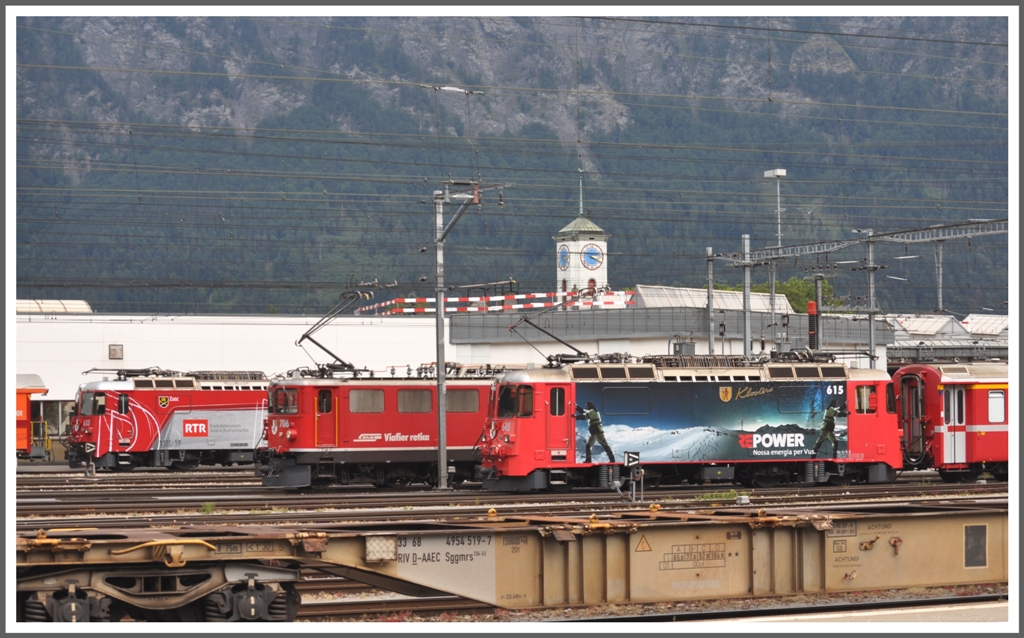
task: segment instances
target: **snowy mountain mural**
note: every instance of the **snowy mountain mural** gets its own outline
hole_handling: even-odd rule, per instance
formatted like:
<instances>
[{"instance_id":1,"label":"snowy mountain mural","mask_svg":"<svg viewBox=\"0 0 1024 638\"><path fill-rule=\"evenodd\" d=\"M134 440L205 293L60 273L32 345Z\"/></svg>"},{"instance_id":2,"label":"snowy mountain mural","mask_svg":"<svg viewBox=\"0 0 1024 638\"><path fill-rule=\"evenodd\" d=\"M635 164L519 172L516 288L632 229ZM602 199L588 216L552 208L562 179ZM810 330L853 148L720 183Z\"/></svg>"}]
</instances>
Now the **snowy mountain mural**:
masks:
<instances>
[{"instance_id":1,"label":"snowy mountain mural","mask_svg":"<svg viewBox=\"0 0 1024 638\"><path fill-rule=\"evenodd\" d=\"M577 386L577 403L592 401L601 412L605 437L619 460L626 451L639 452L641 463L660 462L810 459L821 429L824 410L832 396L845 395L845 382L821 382L786 385L753 383L731 386L712 384L589 384ZM828 440L821 447L818 458L844 458L847 450L847 424L845 416L836 419L836 450ZM577 462L584 462L586 443L590 435L587 420L577 421L576 436ZM604 451L599 443L594 443L593 457L596 462L604 461Z\"/></svg>"}]
</instances>

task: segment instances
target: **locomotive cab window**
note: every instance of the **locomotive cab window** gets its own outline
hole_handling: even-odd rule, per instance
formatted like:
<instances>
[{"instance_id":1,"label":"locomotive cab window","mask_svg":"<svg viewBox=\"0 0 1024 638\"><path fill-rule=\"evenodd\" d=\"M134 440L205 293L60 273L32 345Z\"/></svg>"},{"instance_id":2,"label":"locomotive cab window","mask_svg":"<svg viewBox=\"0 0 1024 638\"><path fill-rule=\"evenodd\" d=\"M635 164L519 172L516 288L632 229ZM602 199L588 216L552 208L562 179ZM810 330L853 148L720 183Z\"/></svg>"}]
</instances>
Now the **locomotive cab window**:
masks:
<instances>
[{"instance_id":1,"label":"locomotive cab window","mask_svg":"<svg viewBox=\"0 0 1024 638\"><path fill-rule=\"evenodd\" d=\"M520 386L518 394L518 408L516 417L528 417L533 415L533 405L534 399L532 386Z\"/></svg>"},{"instance_id":2,"label":"locomotive cab window","mask_svg":"<svg viewBox=\"0 0 1024 638\"><path fill-rule=\"evenodd\" d=\"M105 414L105 402L106 398L104 393L86 392L82 394L81 407L81 416L99 416Z\"/></svg>"},{"instance_id":3,"label":"locomotive cab window","mask_svg":"<svg viewBox=\"0 0 1024 638\"><path fill-rule=\"evenodd\" d=\"M318 392L317 403L317 411L320 413L330 413L332 405L332 394L331 390L322 389Z\"/></svg>"},{"instance_id":4,"label":"locomotive cab window","mask_svg":"<svg viewBox=\"0 0 1024 638\"><path fill-rule=\"evenodd\" d=\"M501 418L518 417L525 417L532 416L533 412L533 390L532 386L525 386L506 385L501 388L499 392L497 417Z\"/></svg>"},{"instance_id":5,"label":"locomotive cab window","mask_svg":"<svg viewBox=\"0 0 1024 638\"><path fill-rule=\"evenodd\" d=\"M291 388L276 388L273 394L272 409L275 414L298 414L298 390Z\"/></svg>"},{"instance_id":6,"label":"locomotive cab window","mask_svg":"<svg viewBox=\"0 0 1024 638\"><path fill-rule=\"evenodd\" d=\"M859 414L872 414L877 412L877 396L875 386L858 386L855 391L856 401L856 412Z\"/></svg>"}]
</instances>

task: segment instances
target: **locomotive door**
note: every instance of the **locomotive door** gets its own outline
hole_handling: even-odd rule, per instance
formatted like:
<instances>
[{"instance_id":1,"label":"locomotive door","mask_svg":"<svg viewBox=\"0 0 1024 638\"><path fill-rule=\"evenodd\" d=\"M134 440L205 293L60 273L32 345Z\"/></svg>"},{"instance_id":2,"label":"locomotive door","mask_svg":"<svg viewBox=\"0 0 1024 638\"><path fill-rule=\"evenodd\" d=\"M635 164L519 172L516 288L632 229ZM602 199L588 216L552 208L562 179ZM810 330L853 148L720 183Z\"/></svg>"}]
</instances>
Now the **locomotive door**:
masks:
<instances>
[{"instance_id":1,"label":"locomotive door","mask_svg":"<svg viewBox=\"0 0 1024 638\"><path fill-rule=\"evenodd\" d=\"M904 460L907 465L918 466L924 461L925 451L925 441L924 424L922 419L924 395L922 390L923 384L920 378L913 375L902 376L900 389L901 403L900 426L904 432Z\"/></svg>"},{"instance_id":2,"label":"locomotive door","mask_svg":"<svg viewBox=\"0 0 1024 638\"><path fill-rule=\"evenodd\" d=\"M575 429L575 421L566 414L567 408L567 386L550 386L548 394L548 408L546 415L546 447L550 450L569 450L571 438Z\"/></svg>"},{"instance_id":3,"label":"locomotive door","mask_svg":"<svg viewBox=\"0 0 1024 638\"><path fill-rule=\"evenodd\" d=\"M316 437L315 446L320 447L337 447L337 407L331 389L319 389L316 400Z\"/></svg>"},{"instance_id":4,"label":"locomotive door","mask_svg":"<svg viewBox=\"0 0 1024 638\"><path fill-rule=\"evenodd\" d=\"M943 449L943 463L948 464L966 463L965 391L963 387L946 387L943 391L943 412L944 416Z\"/></svg>"}]
</instances>

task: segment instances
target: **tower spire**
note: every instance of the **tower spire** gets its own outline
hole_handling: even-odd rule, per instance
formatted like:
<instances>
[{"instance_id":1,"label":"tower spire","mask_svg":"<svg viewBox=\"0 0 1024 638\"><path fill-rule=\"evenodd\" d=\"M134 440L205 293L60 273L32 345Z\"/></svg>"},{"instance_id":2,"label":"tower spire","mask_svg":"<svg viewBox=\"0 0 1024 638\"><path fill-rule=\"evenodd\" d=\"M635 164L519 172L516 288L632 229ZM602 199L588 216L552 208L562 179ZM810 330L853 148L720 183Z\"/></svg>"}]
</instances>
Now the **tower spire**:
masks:
<instances>
[{"instance_id":1,"label":"tower spire","mask_svg":"<svg viewBox=\"0 0 1024 638\"><path fill-rule=\"evenodd\" d=\"M584 217L583 197L582 182L583 175L583 171L582 167L578 169L579 173L579 217Z\"/></svg>"}]
</instances>

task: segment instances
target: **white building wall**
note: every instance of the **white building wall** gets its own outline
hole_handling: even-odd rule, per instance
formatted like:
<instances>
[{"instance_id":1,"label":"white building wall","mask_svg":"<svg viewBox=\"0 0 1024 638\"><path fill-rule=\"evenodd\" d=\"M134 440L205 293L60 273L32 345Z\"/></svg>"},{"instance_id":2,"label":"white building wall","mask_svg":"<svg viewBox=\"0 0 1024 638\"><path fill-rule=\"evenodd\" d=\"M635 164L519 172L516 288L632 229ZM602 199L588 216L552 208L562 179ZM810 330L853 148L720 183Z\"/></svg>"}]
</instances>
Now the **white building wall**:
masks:
<instances>
[{"instance_id":1,"label":"white building wall","mask_svg":"<svg viewBox=\"0 0 1024 638\"><path fill-rule=\"evenodd\" d=\"M320 317L270 316L18 315L16 323L16 370L12 370L8 359L8 380L17 372L39 374L50 389L46 400L72 400L79 384L103 378L101 374L82 375L91 368L120 369L157 367L181 371L206 370L255 370L271 375L300 367L329 362L333 359L308 340L298 348L295 343ZM434 317L401 317L395 318L343 317L316 332L312 337L344 360L360 368L384 371L390 366L430 364L436 357ZM112 344L123 345L123 360L109 360L108 348Z\"/></svg>"},{"instance_id":2,"label":"white building wall","mask_svg":"<svg viewBox=\"0 0 1024 638\"><path fill-rule=\"evenodd\" d=\"M13 404L15 374L39 374L49 389L46 400L72 400L80 383L102 379L102 373L82 375L88 369L124 369L158 367L181 371L208 370L259 370L270 376L298 368L332 361L330 356L308 340L299 348L295 343L320 317L263 315L236 316L42 315L17 315L14 367L9 356L7 368L9 403ZM428 317L340 317L312 336L344 361L387 375L392 365L403 375L407 365L431 364L436 358L435 318ZM572 349L554 341L451 345L445 323L446 361L467 364L547 364L547 355L572 354ZM671 354L667 337L610 339L572 340L574 347L590 354L627 353L634 356ZM724 354L743 354L742 341L728 338ZM123 345L123 360L112 360L108 358L110 344ZM870 368L867 357L841 360L853 367ZM876 368L885 369L885 345L878 346ZM707 340L695 337L697 354L708 354ZM715 354L722 354L722 340L716 339Z\"/></svg>"}]
</instances>

